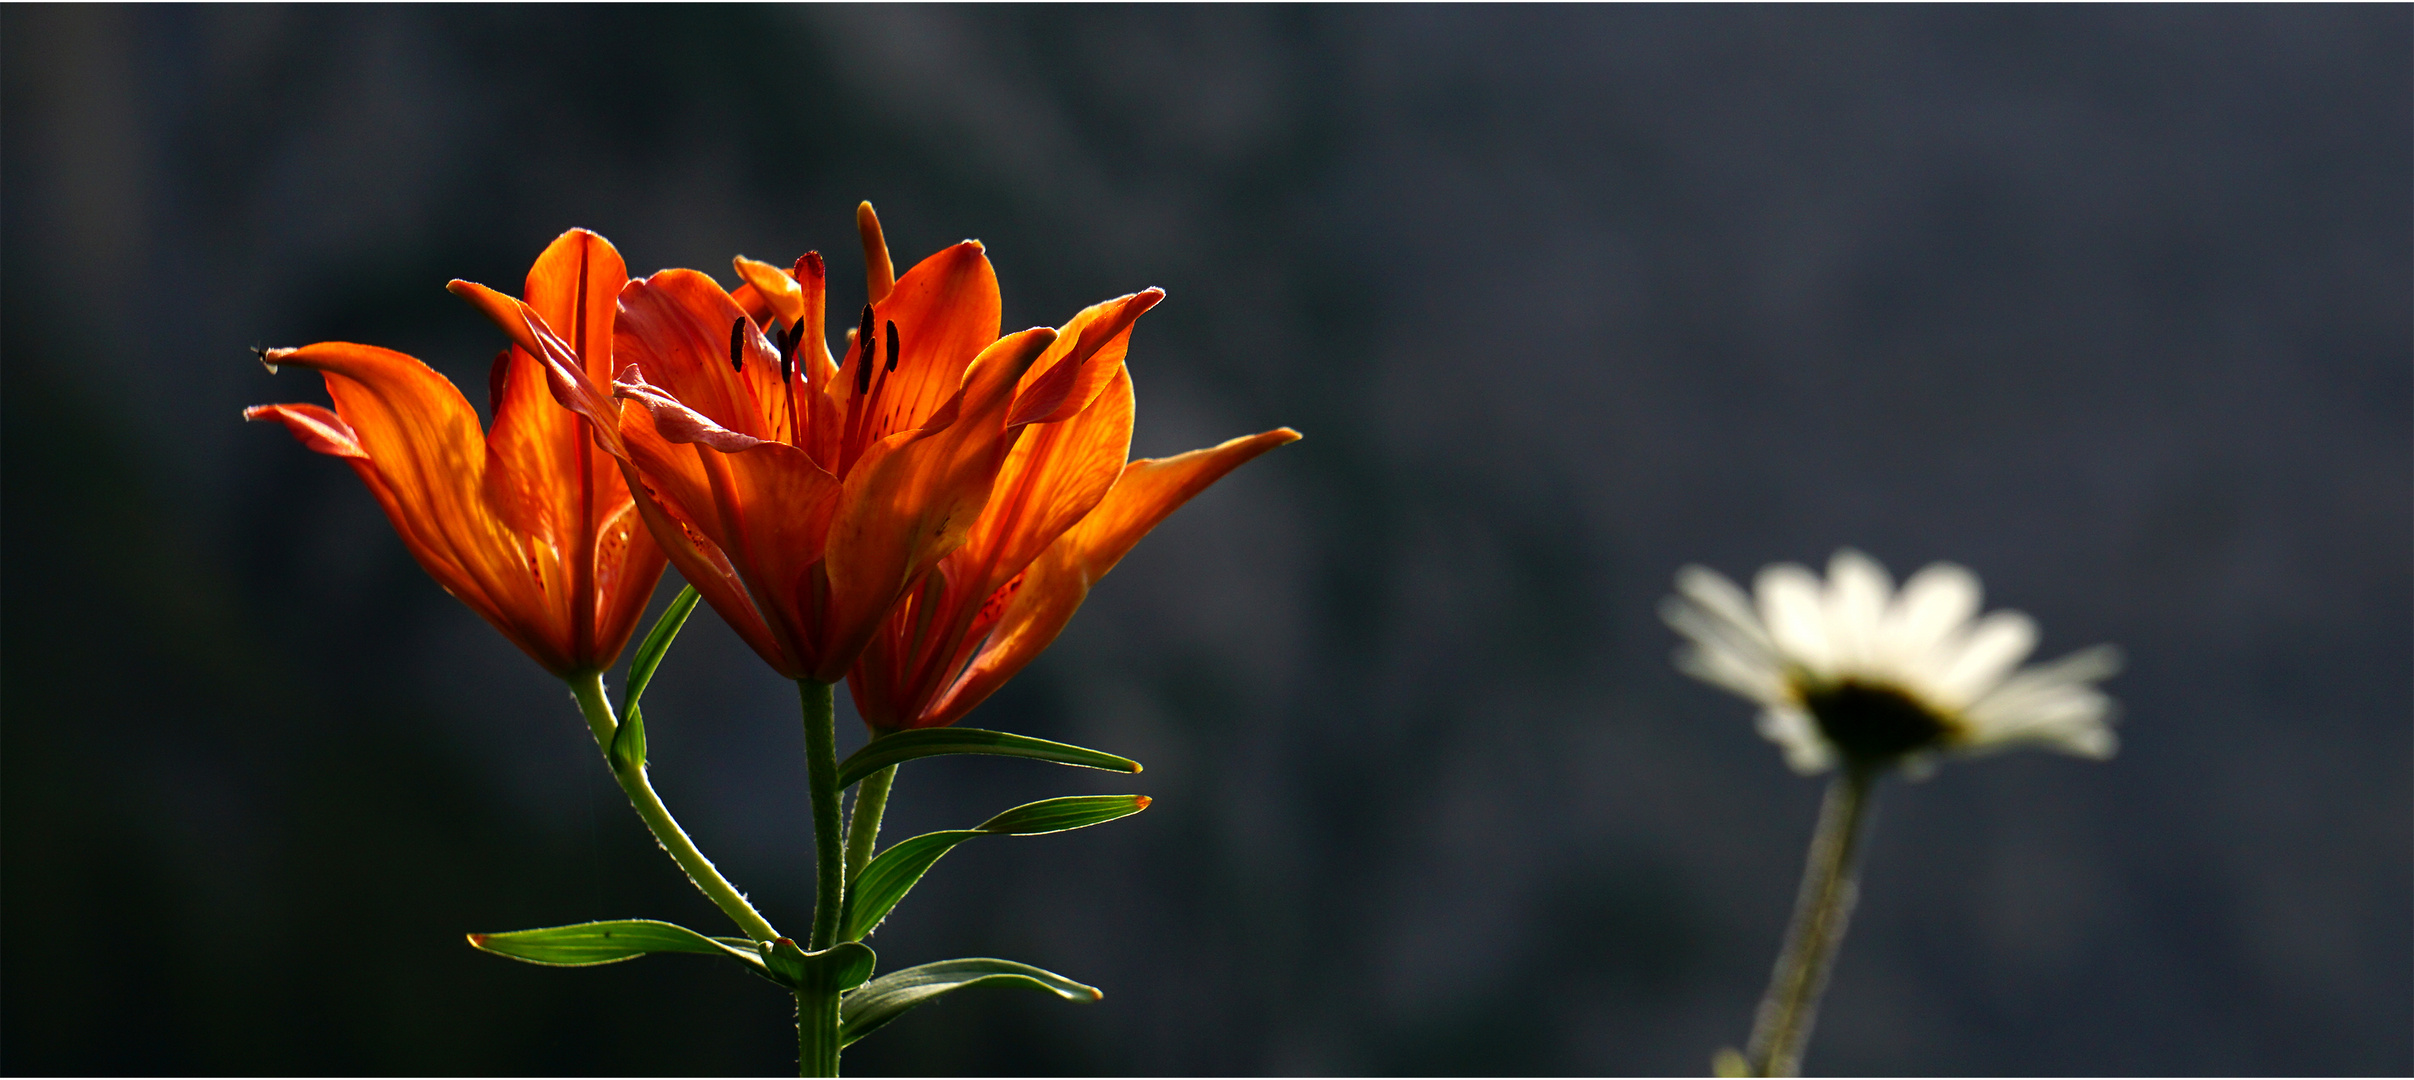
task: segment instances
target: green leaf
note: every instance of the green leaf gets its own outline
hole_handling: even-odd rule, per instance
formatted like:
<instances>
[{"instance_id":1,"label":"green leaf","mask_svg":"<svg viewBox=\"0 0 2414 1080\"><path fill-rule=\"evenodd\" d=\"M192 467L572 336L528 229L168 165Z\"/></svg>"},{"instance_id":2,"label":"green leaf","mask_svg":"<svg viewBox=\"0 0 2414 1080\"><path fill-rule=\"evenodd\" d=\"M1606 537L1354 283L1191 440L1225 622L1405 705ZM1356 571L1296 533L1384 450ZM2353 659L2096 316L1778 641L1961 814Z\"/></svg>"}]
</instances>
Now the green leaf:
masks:
<instances>
[{"instance_id":1,"label":"green leaf","mask_svg":"<svg viewBox=\"0 0 2414 1080\"><path fill-rule=\"evenodd\" d=\"M641 708L632 704L625 711L607 752L616 771L625 771L644 766L648 760L646 739Z\"/></svg>"},{"instance_id":2,"label":"green leaf","mask_svg":"<svg viewBox=\"0 0 2414 1080\"><path fill-rule=\"evenodd\" d=\"M840 1008L841 1046L850 1044L924 1002L957 989L978 984L1018 985L1051 992L1068 1001L1089 1002L1102 999L1102 991L1037 967L999 959L965 958L920 965L888 974L843 997Z\"/></svg>"},{"instance_id":3,"label":"green leaf","mask_svg":"<svg viewBox=\"0 0 2414 1080\"><path fill-rule=\"evenodd\" d=\"M1134 795L1092 795L1048 799L1007 810L975 828L924 834L896 843L871 861L852 885L847 897L840 938L859 941L876 927L937 860L958 844L984 835L1038 835L1086 827L1134 814L1150 805L1149 797Z\"/></svg>"},{"instance_id":4,"label":"green leaf","mask_svg":"<svg viewBox=\"0 0 2414 1080\"><path fill-rule=\"evenodd\" d=\"M691 585L683 587L642 641L632 660L624 693L621 711L624 715L633 715L643 692L671 644L700 600L700 593Z\"/></svg>"},{"instance_id":5,"label":"green leaf","mask_svg":"<svg viewBox=\"0 0 2414 1080\"><path fill-rule=\"evenodd\" d=\"M845 991L864 984L876 965L876 955L869 947L857 942L844 942L820 952L803 952L790 938L776 938L763 951L767 965L777 981L794 989L812 988L827 991Z\"/></svg>"},{"instance_id":6,"label":"green leaf","mask_svg":"<svg viewBox=\"0 0 2414 1080\"><path fill-rule=\"evenodd\" d=\"M1059 742L983 729L947 727L901 731L878 737L840 763L838 785L841 790L882 768L920 757L949 754L982 754L1028 758L1102 770L1137 773L1143 770L1141 764L1119 756Z\"/></svg>"},{"instance_id":7,"label":"green leaf","mask_svg":"<svg viewBox=\"0 0 2414 1080\"><path fill-rule=\"evenodd\" d=\"M1007 835L1037 835L1065 831L1102 823L1140 812L1152 804L1150 797L1138 795L1090 795L1053 798L1016 807L996 815L973 830L979 833Z\"/></svg>"},{"instance_id":8,"label":"green leaf","mask_svg":"<svg viewBox=\"0 0 2414 1080\"><path fill-rule=\"evenodd\" d=\"M470 945L483 951L532 963L551 966L589 966L626 960L650 953L679 952L734 957L760 968L764 961L752 946L737 947L670 923L653 920L613 920L504 933L467 935Z\"/></svg>"}]
</instances>

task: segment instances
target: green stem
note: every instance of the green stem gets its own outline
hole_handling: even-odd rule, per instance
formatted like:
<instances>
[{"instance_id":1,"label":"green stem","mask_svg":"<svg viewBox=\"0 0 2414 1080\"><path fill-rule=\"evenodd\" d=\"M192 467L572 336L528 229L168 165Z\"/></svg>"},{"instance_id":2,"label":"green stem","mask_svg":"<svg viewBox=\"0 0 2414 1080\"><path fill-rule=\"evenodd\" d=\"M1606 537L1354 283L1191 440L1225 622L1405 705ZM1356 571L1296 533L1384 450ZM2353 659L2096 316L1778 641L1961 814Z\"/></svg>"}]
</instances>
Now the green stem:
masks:
<instances>
[{"instance_id":1,"label":"green stem","mask_svg":"<svg viewBox=\"0 0 2414 1080\"><path fill-rule=\"evenodd\" d=\"M798 1019L799 1077L835 1077L839 1076L840 1044L840 995L834 992L799 989L796 993Z\"/></svg>"},{"instance_id":2,"label":"green stem","mask_svg":"<svg viewBox=\"0 0 2414 1080\"><path fill-rule=\"evenodd\" d=\"M1796 910L1767 991L1757 1013L1747 1057L1757 1075L1773 1077L1798 1076L1819 1003L1857 895L1857 858L1862 827L1878 770L1866 765L1846 764L1830 784L1810 848Z\"/></svg>"},{"instance_id":3,"label":"green stem","mask_svg":"<svg viewBox=\"0 0 2414 1080\"><path fill-rule=\"evenodd\" d=\"M809 791L816 838L817 893L809 949L816 952L835 945L844 899L841 813L836 778L837 771L833 685L802 678L799 683L806 740Z\"/></svg>"},{"instance_id":4,"label":"green stem","mask_svg":"<svg viewBox=\"0 0 2414 1080\"><path fill-rule=\"evenodd\" d=\"M780 935L721 874L681 828L651 786L643 762L624 767L613 763L610 748L618 726L598 672L571 676L567 680L615 776L635 809L662 847L686 873L691 882L755 941L769 941Z\"/></svg>"},{"instance_id":5,"label":"green stem","mask_svg":"<svg viewBox=\"0 0 2414 1080\"><path fill-rule=\"evenodd\" d=\"M845 877L850 889L873 857L885 809L898 768L892 765L876 771L860 782L848 824L845 860Z\"/></svg>"},{"instance_id":6,"label":"green stem","mask_svg":"<svg viewBox=\"0 0 2414 1080\"><path fill-rule=\"evenodd\" d=\"M842 824L838 789L833 686L809 679L798 680L806 741L809 789L816 840L816 902L808 951L824 951L835 944L842 918L845 889ZM839 1060L839 993L834 989L803 987L797 989L800 1062L800 1076L837 1076Z\"/></svg>"}]
</instances>

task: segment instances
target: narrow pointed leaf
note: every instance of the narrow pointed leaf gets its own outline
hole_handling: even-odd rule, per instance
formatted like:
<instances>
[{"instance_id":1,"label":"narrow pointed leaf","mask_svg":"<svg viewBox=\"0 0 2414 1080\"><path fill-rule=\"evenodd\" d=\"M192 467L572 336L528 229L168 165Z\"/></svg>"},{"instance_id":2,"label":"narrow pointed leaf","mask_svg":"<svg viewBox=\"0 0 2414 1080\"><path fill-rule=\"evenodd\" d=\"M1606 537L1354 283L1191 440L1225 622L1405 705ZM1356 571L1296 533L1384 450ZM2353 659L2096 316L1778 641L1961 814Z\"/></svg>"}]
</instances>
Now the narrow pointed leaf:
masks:
<instances>
[{"instance_id":1,"label":"narrow pointed leaf","mask_svg":"<svg viewBox=\"0 0 2414 1080\"><path fill-rule=\"evenodd\" d=\"M1136 795L1089 795L1053 798L1019 806L1000 813L973 829L975 833L1005 835L1038 835L1086 827L1138 813L1151 804L1150 797Z\"/></svg>"},{"instance_id":2,"label":"narrow pointed leaf","mask_svg":"<svg viewBox=\"0 0 2414 1080\"><path fill-rule=\"evenodd\" d=\"M751 946L740 948L670 923L653 920L611 920L505 933L467 935L469 943L480 950L528 962L552 966L587 966L622 961L650 953L678 952L735 957L760 968L763 960Z\"/></svg>"},{"instance_id":3,"label":"narrow pointed leaf","mask_svg":"<svg viewBox=\"0 0 2414 1080\"><path fill-rule=\"evenodd\" d=\"M848 892L841 939L858 941L874 929L940 857L961 843L984 835L1036 835L1086 827L1137 813L1150 804L1148 797L1133 795L1069 796L1014 807L973 829L936 832L901 841L872 859Z\"/></svg>"},{"instance_id":4,"label":"narrow pointed leaf","mask_svg":"<svg viewBox=\"0 0 2414 1080\"><path fill-rule=\"evenodd\" d=\"M878 737L840 764L838 784L842 790L882 768L920 757L949 754L982 754L1028 758L1102 770L1138 773L1143 769L1139 763L1113 754L1054 741L982 729L947 727L902 731Z\"/></svg>"},{"instance_id":5,"label":"narrow pointed leaf","mask_svg":"<svg viewBox=\"0 0 2414 1080\"><path fill-rule=\"evenodd\" d=\"M671 644L700 600L700 595L693 586L684 586L653 626L633 656L623 697L622 713L633 713L643 692Z\"/></svg>"},{"instance_id":6,"label":"narrow pointed leaf","mask_svg":"<svg viewBox=\"0 0 2414 1080\"><path fill-rule=\"evenodd\" d=\"M1017 985L1051 992L1068 1001L1089 1002L1103 998L1100 990L1033 966L998 959L970 958L935 962L901 970L878 978L843 998L840 1006L841 1046L852 1043L918 1005L952 991L977 984Z\"/></svg>"},{"instance_id":7,"label":"narrow pointed leaf","mask_svg":"<svg viewBox=\"0 0 2414 1080\"><path fill-rule=\"evenodd\" d=\"M624 711L619 727L615 730L608 752L615 770L628 770L644 766L648 760L646 739L641 707L631 703Z\"/></svg>"}]
</instances>

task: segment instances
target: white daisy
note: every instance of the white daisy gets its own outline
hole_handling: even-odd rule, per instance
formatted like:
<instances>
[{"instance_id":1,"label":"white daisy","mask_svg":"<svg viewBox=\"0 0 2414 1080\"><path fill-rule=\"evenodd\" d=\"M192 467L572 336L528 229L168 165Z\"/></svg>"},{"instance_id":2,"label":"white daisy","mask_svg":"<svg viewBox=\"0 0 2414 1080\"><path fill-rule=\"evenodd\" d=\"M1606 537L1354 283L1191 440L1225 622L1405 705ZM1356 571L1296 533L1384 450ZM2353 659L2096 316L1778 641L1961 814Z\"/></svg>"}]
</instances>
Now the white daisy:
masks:
<instances>
[{"instance_id":1,"label":"white daisy","mask_svg":"<svg viewBox=\"0 0 2414 1080\"><path fill-rule=\"evenodd\" d=\"M1922 772L1942 753L1976 753L2011 745L2037 745L2091 758L2109 758L2117 745L2109 726L2115 705L2092 684L2118 671L2119 651L2105 644L2015 672L2037 643L2036 625L2019 611L1996 611L1977 619L1982 591L1975 575L1959 565L1936 562L1911 577L1897 594L1881 565L1847 548L1832 558L1826 583L1797 563L1771 565L1760 572L1751 598L1722 574L1688 565L1677 576L1678 594L1662 602L1662 617L1689 641L1676 656L1680 670L1762 704L1759 732L1780 746L1795 771L1816 774L1844 759L1873 767L1901 763Z\"/></svg>"}]
</instances>

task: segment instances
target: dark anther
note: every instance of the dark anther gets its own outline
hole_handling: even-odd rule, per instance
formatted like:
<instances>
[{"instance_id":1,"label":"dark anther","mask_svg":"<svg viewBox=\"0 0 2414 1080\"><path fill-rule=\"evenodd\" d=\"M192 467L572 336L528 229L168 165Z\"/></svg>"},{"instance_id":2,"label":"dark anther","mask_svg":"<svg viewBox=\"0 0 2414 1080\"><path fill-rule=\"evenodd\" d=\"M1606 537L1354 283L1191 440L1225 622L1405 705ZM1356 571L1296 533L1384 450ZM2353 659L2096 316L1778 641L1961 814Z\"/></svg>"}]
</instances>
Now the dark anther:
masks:
<instances>
[{"instance_id":1,"label":"dark anther","mask_svg":"<svg viewBox=\"0 0 2414 1080\"><path fill-rule=\"evenodd\" d=\"M729 355L734 371L743 372L743 333L748 320L741 315L733 324L730 332Z\"/></svg>"},{"instance_id":2,"label":"dark anther","mask_svg":"<svg viewBox=\"0 0 2414 1080\"><path fill-rule=\"evenodd\" d=\"M896 368L900 351L898 329L894 321L887 321L885 326L887 355L885 366L886 371L893 372Z\"/></svg>"},{"instance_id":3,"label":"dark anther","mask_svg":"<svg viewBox=\"0 0 2414 1080\"><path fill-rule=\"evenodd\" d=\"M858 397L868 393L870 386L872 363L876 343L874 337L875 329L873 308L868 303L864 308L858 334L858 358L857 389Z\"/></svg>"}]
</instances>

